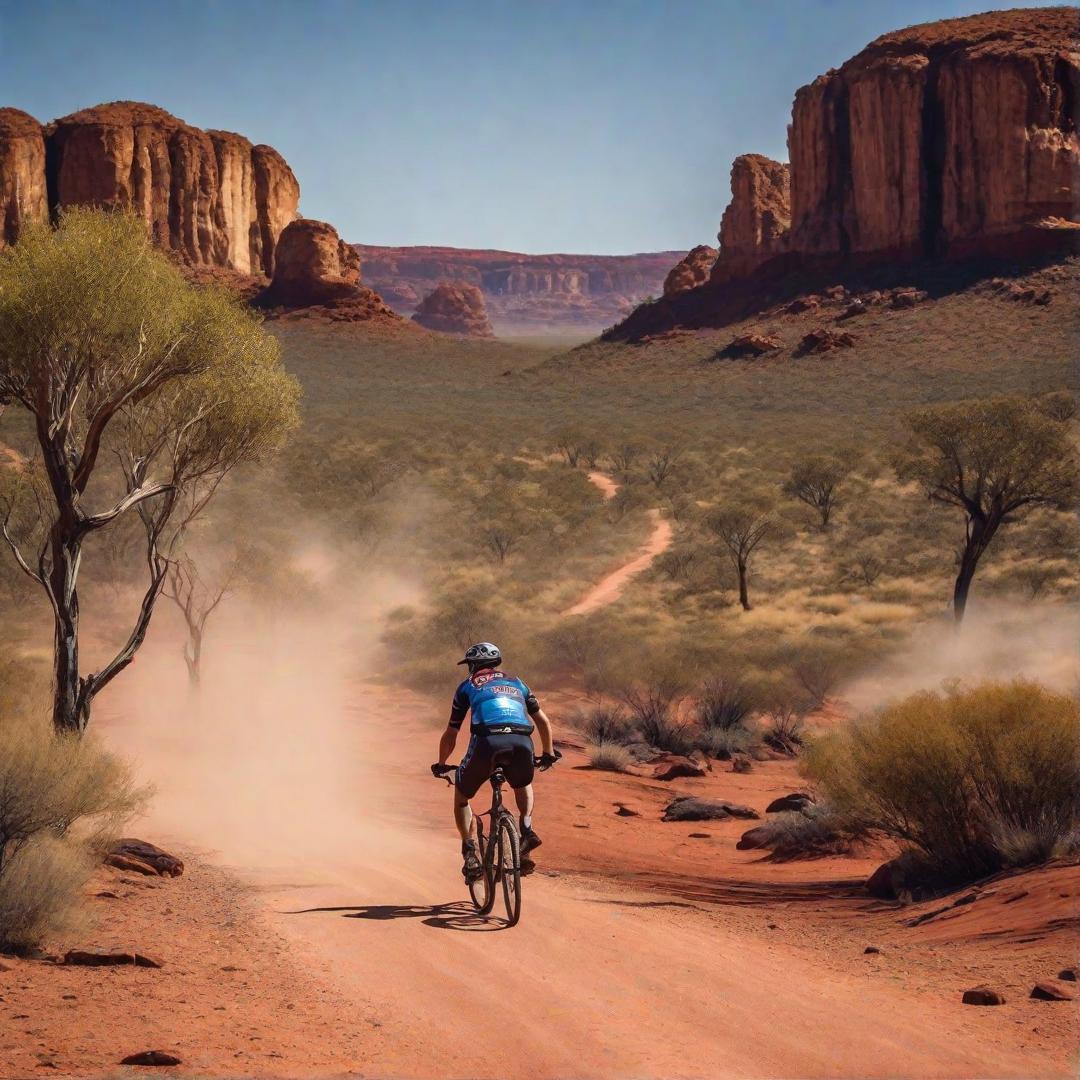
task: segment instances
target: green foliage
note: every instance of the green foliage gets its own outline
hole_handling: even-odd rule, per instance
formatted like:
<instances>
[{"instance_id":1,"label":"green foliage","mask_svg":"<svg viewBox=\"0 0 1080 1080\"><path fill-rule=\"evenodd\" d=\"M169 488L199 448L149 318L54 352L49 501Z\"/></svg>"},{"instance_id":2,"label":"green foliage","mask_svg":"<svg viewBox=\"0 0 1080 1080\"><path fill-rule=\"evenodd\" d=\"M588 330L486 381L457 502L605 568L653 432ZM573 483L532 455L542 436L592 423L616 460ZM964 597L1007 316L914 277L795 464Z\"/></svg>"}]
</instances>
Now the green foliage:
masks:
<instances>
[{"instance_id":1,"label":"green foliage","mask_svg":"<svg viewBox=\"0 0 1080 1080\"><path fill-rule=\"evenodd\" d=\"M78 911L79 891L92 866L92 857L99 844L140 806L146 793L135 788L126 767L92 740L54 734L46 724L8 714L0 726L0 950L23 950L38 944L48 935L64 930Z\"/></svg>"},{"instance_id":2,"label":"green foliage","mask_svg":"<svg viewBox=\"0 0 1080 1080\"><path fill-rule=\"evenodd\" d=\"M807 751L806 770L840 811L866 823L876 831L917 848L943 881L973 880L1001 869L1017 859L1016 836L1040 836L1056 842L1069 839L1080 823L1080 703L1026 680L920 693L814 742ZM1046 844L1028 847L1029 851L1045 850Z\"/></svg>"}]
</instances>

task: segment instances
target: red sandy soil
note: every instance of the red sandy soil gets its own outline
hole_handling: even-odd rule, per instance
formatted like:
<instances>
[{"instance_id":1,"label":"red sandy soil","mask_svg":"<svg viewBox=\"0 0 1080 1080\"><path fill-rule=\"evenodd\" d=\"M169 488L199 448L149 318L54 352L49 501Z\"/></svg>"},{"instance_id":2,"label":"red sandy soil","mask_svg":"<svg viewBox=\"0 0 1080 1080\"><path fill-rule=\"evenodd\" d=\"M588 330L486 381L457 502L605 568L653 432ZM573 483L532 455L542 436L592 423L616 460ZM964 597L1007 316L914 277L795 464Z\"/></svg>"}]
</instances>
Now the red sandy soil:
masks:
<instances>
[{"instance_id":1,"label":"red sandy soil","mask_svg":"<svg viewBox=\"0 0 1080 1080\"><path fill-rule=\"evenodd\" d=\"M770 760L739 776L718 765L712 776L669 783L592 771L575 748L538 785L539 871L525 881L523 922L512 930L471 915L462 885L448 792L425 772L440 729L441 707L365 684L349 730L354 801L325 831L341 830L346 841L326 850L318 832L279 866L249 862L226 872L216 856L180 846L190 868L180 880L140 880L103 870L94 886L118 893L119 899L94 899L101 918L80 944L121 944L161 956L162 970L66 968L39 961L17 961L0 974L0 1076L117 1075L115 1063L128 1053L156 1047L184 1059L183 1075L462 1077L1066 1076L1079 1029L1074 1005L1029 1001L1030 987L1073 961L1078 866L1059 865L983 885L975 901L913 928L909 921L950 901L901 908L869 900L858 886L876 859L834 858L778 865L733 847L746 822L662 823L659 815L672 794L720 795L762 809L770 797L799 787L791 762ZM961 991L983 982L1004 990L1008 1004L994 1009L962 1006ZM112 734L153 772L153 739L130 744L122 726ZM637 805L641 817L616 816L616 801ZM568 701L551 694L546 701L556 718Z\"/></svg>"}]
</instances>

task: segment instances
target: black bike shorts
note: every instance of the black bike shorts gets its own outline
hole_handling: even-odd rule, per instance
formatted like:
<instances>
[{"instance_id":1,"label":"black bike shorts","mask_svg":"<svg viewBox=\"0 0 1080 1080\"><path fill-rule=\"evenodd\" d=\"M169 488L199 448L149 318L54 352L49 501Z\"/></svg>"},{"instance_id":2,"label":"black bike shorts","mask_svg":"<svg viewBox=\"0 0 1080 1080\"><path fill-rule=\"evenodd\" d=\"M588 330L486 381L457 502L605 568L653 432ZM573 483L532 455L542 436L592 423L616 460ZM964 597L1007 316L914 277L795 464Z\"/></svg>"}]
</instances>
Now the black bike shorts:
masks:
<instances>
[{"instance_id":1,"label":"black bike shorts","mask_svg":"<svg viewBox=\"0 0 1080 1080\"><path fill-rule=\"evenodd\" d=\"M490 777L496 766L500 767L509 785L515 789L524 787L532 782L534 774L534 749L531 735L522 733L510 733L482 735L474 733L456 775L456 785L459 792L470 800Z\"/></svg>"}]
</instances>

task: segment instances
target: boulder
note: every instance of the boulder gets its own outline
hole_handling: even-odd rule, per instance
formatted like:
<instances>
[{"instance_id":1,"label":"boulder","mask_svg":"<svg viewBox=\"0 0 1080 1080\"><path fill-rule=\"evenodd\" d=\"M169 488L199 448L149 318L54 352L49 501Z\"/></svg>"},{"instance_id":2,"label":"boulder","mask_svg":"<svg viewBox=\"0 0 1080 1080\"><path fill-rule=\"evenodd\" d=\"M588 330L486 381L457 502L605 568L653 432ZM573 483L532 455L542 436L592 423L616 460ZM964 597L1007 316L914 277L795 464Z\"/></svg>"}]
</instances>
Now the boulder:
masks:
<instances>
[{"instance_id":1,"label":"boulder","mask_svg":"<svg viewBox=\"0 0 1080 1080\"><path fill-rule=\"evenodd\" d=\"M796 355L803 355L820 354L843 348L853 347L856 343L856 339L852 334L824 327L818 327L807 334L802 338L796 350Z\"/></svg>"},{"instance_id":2,"label":"boulder","mask_svg":"<svg viewBox=\"0 0 1080 1080\"><path fill-rule=\"evenodd\" d=\"M142 867L149 867L149 872L168 877L177 877L183 875L184 865L182 860L152 844L138 839L126 838L113 843L105 860L110 862L110 856L133 863L140 863L139 872L147 873ZM122 869L131 869L131 866L121 866Z\"/></svg>"},{"instance_id":3,"label":"boulder","mask_svg":"<svg viewBox=\"0 0 1080 1080\"><path fill-rule=\"evenodd\" d=\"M717 249L704 245L699 245L691 250L671 269L665 280L663 290L665 296L673 295L691 290L707 282L718 255Z\"/></svg>"},{"instance_id":4,"label":"boulder","mask_svg":"<svg viewBox=\"0 0 1080 1080\"><path fill-rule=\"evenodd\" d=\"M1059 980L1071 982L1078 982L1078 973L1076 968L1067 968L1060 971L1057 976Z\"/></svg>"},{"instance_id":5,"label":"boulder","mask_svg":"<svg viewBox=\"0 0 1080 1080\"><path fill-rule=\"evenodd\" d=\"M982 1006L995 1006L1005 1004L1005 997L998 991L986 986L980 986L963 991L962 1000L963 1004Z\"/></svg>"},{"instance_id":6,"label":"boulder","mask_svg":"<svg viewBox=\"0 0 1080 1080\"><path fill-rule=\"evenodd\" d=\"M48 205L46 183L44 131L41 124L29 114L13 108L0 108L0 248L17 241L21 228L28 224L47 221L48 217Z\"/></svg>"},{"instance_id":7,"label":"boulder","mask_svg":"<svg viewBox=\"0 0 1080 1080\"><path fill-rule=\"evenodd\" d=\"M736 844L736 850L746 850L766 848L771 845L774 837L774 830L768 825L759 825L744 832Z\"/></svg>"},{"instance_id":8,"label":"boulder","mask_svg":"<svg viewBox=\"0 0 1080 1080\"><path fill-rule=\"evenodd\" d=\"M1047 1001L1069 1001L1074 1000L1074 992L1059 983L1048 981L1035 984L1029 996L1033 999Z\"/></svg>"},{"instance_id":9,"label":"boulder","mask_svg":"<svg viewBox=\"0 0 1080 1080\"><path fill-rule=\"evenodd\" d=\"M412 317L417 324L431 330L465 336L489 338L494 336L487 313L483 294L477 286L462 282L453 282L439 285L422 300Z\"/></svg>"},{"instance_id":10,"label":"boulder","mask_svg":"<svg viewBox=\"0 0 1080 1080\"><path fill-rule=\"evenodd\" d=\"M749 333L737 337L730 342L720 355L727 357L737 358L750 356L755 357L783 348L783 343L778 337L757 333Z\"/></svg>"},{"instance_id":11,"label":"boulder","mask_svg":"<svg viewBox=\"0 0 1080 1080\"><path fill-rule=\"evenodd\" d=\"M870 895L882 900L894 900L898 898L900 884L897 864L896 860L890 860L877 868L866 881L864 887Z\"/></svg>"},{"instance_id":12,"label":"boulder","mask_svg":"<svg viewBox=\"0 0 1080 1080\"><path fill-rule=\"evenodd\" d=\"M259 298L260 306L298 308L327 304L356 297L360 288L360 259L355 250L341 240L333 227L327 223L310 219L300 219L290 223L283 231L279 240L274 274L270 285Z\"/></svg>"},{"instance_id":13,"label":"boulder","mask_svg":"<svg viewBox=\"0 0 1080 1080\"><path fill-rule=\"evenodd\" d=\"M182 1064L182 1060L176 1056L160 1050L147 1050L129 1055L121 1060L120 1064L132 1066L151 1067L168 1067Z\"/></svg>"},{"instance_id":14,"label":"boulder","mask_svg":"<svg viewBox=\"0 0 1080 1080\"><path fill-rule=\"evenodd\" d=\"M74 949L68 951L63 958L63 964L71 966L121 966L128 965L151 968L159 968L163 966L161 961L142 953L117 950L88 950Z\"/></svg>"},{"instance_id":15,"label":"boulder","mask_svg":"<svg viewBox=\"0 0 1080 1080\"><path fill-rule=\"evenodd\" d=\"M891 308L898 309L913 308L919 303L927 298L928 294L924 291L911 288L893 290L891 297Z\"/></svg>"},{"instance_id":16,"label":"boulder","mask_svg":"<svg viewBox=\"0 0 1080 1080\"><path fill-rule=\"evenodd\" d=\"M776 798L766 807L765 814L784 812L799 812L814 804L814 799L810 794L803 792L796 792Z\"/></svg>"},{"instance_id":17,"label":"boulder","mask_svg":"<svg viewBox=\"0 0 1080 1080\"><path fill-rule=\"evenodd\" d=\"M706 776L709 770L701 761L674 754L664 754L654 762L653 778L657 780L666 781L682 778L702 777Z\"/></svg>"},{"instance_id":18,"label":"boulder","mask_svg":"<svg viewBox=\"0 0 1080 1080\"><path fill-rule=\"evenodd\" d=\"M730 818L757 819L761 816L750 807L720 799L705 799L689 796L681 796L673 800L666 808L662 820L667 821L689 821L720 820Z\"/></svg>"}]
</instances>

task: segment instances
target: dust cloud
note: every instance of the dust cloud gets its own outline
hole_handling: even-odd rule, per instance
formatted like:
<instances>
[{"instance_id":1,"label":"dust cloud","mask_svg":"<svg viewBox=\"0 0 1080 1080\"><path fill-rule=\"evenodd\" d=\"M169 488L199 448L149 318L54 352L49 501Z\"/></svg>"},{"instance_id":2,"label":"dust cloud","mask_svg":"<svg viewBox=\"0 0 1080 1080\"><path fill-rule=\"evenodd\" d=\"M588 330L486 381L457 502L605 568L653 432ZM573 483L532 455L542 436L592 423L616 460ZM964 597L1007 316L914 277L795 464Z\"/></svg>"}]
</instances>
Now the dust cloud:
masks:
<instances>
[{"instance_id":1,"label":"dust cloud","mask_svg":"<svg viewBox=\"0 0 1080 1080\"><path fill-rule=\"evenodd\" d=\"M343 573L346 553L311 544L299 553L296 565L305 571L317 601L264 609L236 596L228 597L208 623L201 687L191 689L181 653L185 632L169 601L162 599L149 635L133 666L102 694L95 708L94 726L156 791L146 818L130 827L143 835L188 846L228 864L250 868L281 867L297 863L331 865L357 846L357 837L379 802L388 798L386 773L367 762L375 734L365 722L365 694L378 693L363 681L373 675L382 615L396 605L416 602L416 589L382 574L377 580Z\"/></svg>"},{"instance_id":2,"label":"dust cloud","mask_svg":"<svg viewBox=\"0 0 1080 1080\"><path fill-rule=\"evenodd\" d=\"M840 696L858 710L871 709L920 690L939 688L945 681L958 679L965 682L1025 676L1060 692L1075 693L1080 685L1080 609L1073 605L1043 603L1022 605L985 601L970 609L960 630L956 630L951 615L913 630L905 644L889 659L843 688Z\"/></svg>"}]
</instances>

